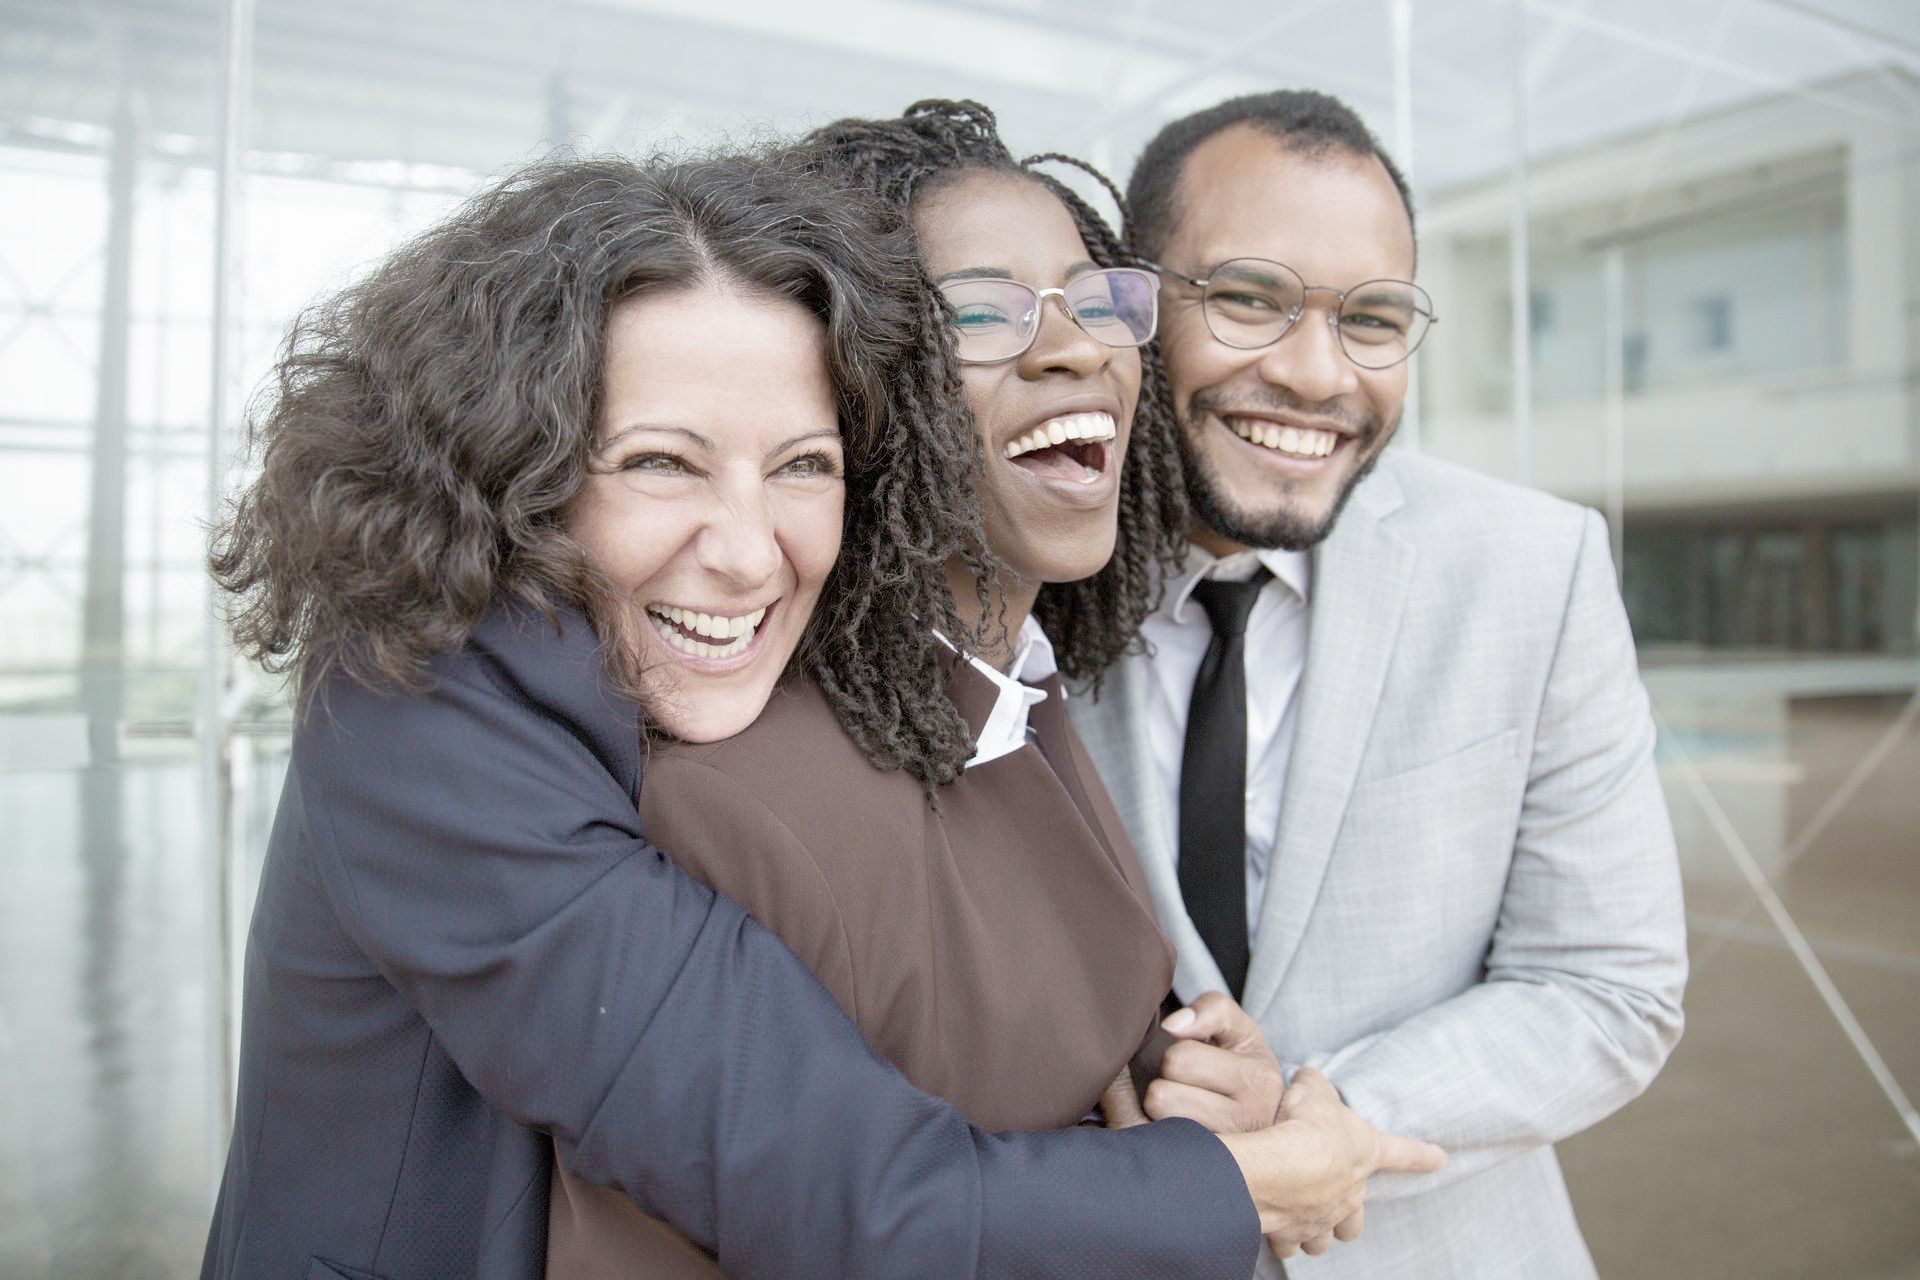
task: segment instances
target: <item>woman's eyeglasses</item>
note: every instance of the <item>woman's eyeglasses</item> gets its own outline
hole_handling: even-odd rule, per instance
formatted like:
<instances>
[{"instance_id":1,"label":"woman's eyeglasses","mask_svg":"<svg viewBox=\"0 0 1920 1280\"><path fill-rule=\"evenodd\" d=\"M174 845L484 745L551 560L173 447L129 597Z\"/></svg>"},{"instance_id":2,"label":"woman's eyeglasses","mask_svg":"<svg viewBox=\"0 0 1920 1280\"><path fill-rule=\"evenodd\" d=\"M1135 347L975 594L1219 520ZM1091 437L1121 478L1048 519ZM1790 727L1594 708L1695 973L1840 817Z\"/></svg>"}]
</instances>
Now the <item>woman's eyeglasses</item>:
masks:
<instances>
[{"instance_id":1,"label":"woman's eyeglasses","mask_svg":"<svg viewBox=\"0 0 1920 1280\"><path fill-rule=\"evenodd\" d=\"M1035 289L1020 282L1001 278L959 279L942 284L941 290L953 312L950 324L958 359L966 363L994 363L1016 358L1032 347L1039 331L1042 305L1054 296L1080 328L1105 345L1117 348L1139 347L1153 338L1157 323L1159 282L1151 272L1133 268L1109 268L1076 275L1062 288Z\"/></svg>"},{"instance_id":2,"label":"woman's eyeglasses","mask_svg":"<svg viewBox=\"0 0 1920 1280\"><path fill-rule=\"evenodd\" d=\"M1408 359L1437 320L1428 293L1412 282L1387 279L1367 281L1343 291L1327 286L1306 284L1299 274L1282 263L1256 258L1237 258L1220 263L1204 277L1193 277L1145 259L1137 259L1168 278L1202 290L1202 312L1209 330L1222 344L1241 349L1258 349L1276 343L1289 332L1306 309L1309 293L1320 292L1334 295L1327 318L1344 352L1356 365L1372 370L1387 369Z\"/></svg>"}]
</instances>

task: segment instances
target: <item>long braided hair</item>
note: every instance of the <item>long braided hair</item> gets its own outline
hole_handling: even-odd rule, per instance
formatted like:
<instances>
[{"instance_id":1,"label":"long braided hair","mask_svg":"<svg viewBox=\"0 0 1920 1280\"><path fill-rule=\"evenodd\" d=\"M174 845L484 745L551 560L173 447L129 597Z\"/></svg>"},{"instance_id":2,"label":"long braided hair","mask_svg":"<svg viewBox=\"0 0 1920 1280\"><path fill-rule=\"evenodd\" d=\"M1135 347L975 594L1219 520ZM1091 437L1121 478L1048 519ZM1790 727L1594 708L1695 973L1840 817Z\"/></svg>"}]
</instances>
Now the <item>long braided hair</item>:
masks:
<instances>
[{"instance_id":1,"label":"long braided hair","mask_svg":"<svg viewBox=\"0 0 1920 1280\"><path fill-rule=\"evenodd\" d=\"M1073 583L1045 584L1039 593L1034 611L1053 644L1060 669L1068 679L1096 685L1105 669L1138 645L1139 626L1157 604L1164 579L1184 553L1189 511L1160 358L1152 344L1141 348L1142 384L1120 483L1117 542L1112 560L1095 576ZM897 120L846 118L821 127L801 142L849 185L874 194L906 215L916 200L965 173L984 170L1018 174L1050 191L1069 212L1092 260L1102 267L1131 265L1131 259L1108 224L1070 188L1035 166L1050 162L1068 163L1094 176L1126 208L1115 186L1090 166L1057 152L1017 160L999 137L994 112L978 102L931 99L913 104ZM957 414L966 425L975 475L984 464L978 430L966 408L944 298L923 267L917 274L925 314L936 317L945 381ZM992 584L976 572L983 605Z\"/></svg>"}]
</instances>

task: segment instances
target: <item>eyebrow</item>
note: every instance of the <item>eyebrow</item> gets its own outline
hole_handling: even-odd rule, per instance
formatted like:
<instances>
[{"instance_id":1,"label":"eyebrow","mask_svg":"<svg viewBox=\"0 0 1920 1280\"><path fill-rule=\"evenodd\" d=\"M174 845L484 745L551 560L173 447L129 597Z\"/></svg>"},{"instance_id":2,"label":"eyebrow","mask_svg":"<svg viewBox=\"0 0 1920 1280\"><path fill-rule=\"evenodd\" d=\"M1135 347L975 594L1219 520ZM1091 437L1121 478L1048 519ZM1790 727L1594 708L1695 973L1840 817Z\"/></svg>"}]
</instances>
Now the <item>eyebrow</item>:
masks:
<instances>
[{"instance_id":1,"label":"eyebrow","mask_svg":"<svg viewBox=\"0 0 1920 1280\"><path fill-rule=\"evenodd\" d=\"M1416 310L1413 298L1409 295L1388 290L1377 290L1361 294L1350 294L1346 300L1349 305L1382 306L1393 306L1405 310Z\"/></svg>"},{"instance_id":2,"label":"eyebrow","mask_svg":"<svg viewBox=\"0 0 1920 1280\"><path fill-rule=\"evenodd\" d=\"M653 431L681 435L707 451L712 451L716 447L713 440L687 428L642 422L628 425L594 445L595 452L603 451L629 436L640 432Z\"/></svg>"},{"instance_id":3,"label":"eyebrow","mask_svg":"<svg viewBox=\"0 0 1920 1280\"><path fill-rule=\"evenodd\" d=\"M841 434L837 426L831 430L823 429L805 433L791 437L781 442L769 451L769 456L780 454L806 441L817 439L826 439L841 440Z\"/></svg>"},{"instance_id":4,"label":"eyebrow","mask_svg":"<svg viewBox=\"0 0 1920 1280\"><path fill-rule=\"evenodd\" d=\"M983 266L963 268L943 274L935 280L935 284L944 284L953 281L969 279L988 279L1018 281L1014 272L1008 267ZM1065 278L1071 279L1088 272L1102 269L1095 262L1082 260L1068 266L1064 273Z\"/></svg>"},{"instance_id":5,"label":"eyebrow","mask_svg":"<svg viewBox=\"0 0 1920 1280\"><path fill-rule=\"evenodd\" d=\"M718 448L712 439L690 429L649 423L636 423L626 427L595 446L595 452L603 452L627 437L639 432L656 431L682 436L710 453ZM803 433L781 441L768 451L768 457L782 453L807 440L824 438L841 439L838 426L831 430L823 429Z\"/></svg>"},{"instance_id":6,"label":"eyebrow","mask_svg":"<svg viewBox=\"0 0 1920 1280\"><path fill-rule=\"evenodd\" d=\"M1233 273L1245 283L1277 287L1281 285L1282 278L1270 272L1251 269L1244 269ZM1210 279L1217 273L1217 268L1206 273Z\"/></svg>"}]
</instances>

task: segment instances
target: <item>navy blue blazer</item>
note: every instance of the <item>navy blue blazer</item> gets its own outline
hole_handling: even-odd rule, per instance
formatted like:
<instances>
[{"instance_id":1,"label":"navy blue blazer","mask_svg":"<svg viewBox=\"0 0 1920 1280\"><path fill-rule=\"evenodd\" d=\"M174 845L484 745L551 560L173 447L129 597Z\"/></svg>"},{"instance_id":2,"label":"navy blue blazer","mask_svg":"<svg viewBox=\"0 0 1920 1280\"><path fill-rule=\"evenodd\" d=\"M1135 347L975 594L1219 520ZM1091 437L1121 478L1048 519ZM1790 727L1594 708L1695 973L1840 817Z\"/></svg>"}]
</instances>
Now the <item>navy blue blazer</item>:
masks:
<instances>
[{"instance_id":1,"label":"navy blue blazer","mask_svg":"<svg viewBox=\"0 0 1920 1280\"><path fill-rule=\"evenodd\" d=\"M636 813L641 764L634 709L606 690L592 632L575 616L555 625L496 609L462 650L434 662L428 694L383 694L333 679L301 718L249 935L235 1128L203 1266L202 1279L531 1280L543 1273L551 1150L577 1175L617 1189L715 1254L737 1278L1184 1276L1246 1280L1258 1246L1258 1221L1234 1162L1219 1142L1185 1121L1127 1130L991 1135L969 1127L947 1103L917 1091L867 1046L837 1004L780 942L647 844Z\"/></svg>"}]
</instances>

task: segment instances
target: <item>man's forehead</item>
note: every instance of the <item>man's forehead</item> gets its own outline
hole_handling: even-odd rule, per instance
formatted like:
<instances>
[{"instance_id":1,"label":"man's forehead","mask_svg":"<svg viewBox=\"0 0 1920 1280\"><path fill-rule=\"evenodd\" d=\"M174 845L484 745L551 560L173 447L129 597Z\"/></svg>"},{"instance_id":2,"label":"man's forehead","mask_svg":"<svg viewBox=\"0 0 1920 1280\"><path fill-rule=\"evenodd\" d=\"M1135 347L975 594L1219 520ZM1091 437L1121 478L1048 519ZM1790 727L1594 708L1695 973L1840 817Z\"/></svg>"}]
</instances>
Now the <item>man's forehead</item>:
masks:
<instances>
[{"instance_id":1,"label":"man's forehead","mask_svg":"<svg viewBox=\"0 0 1920 1280\"><path fill-rule=\"evenodd\" d=\"M1310 252L1366 260L1367 270L1401 275L1411 271L1414 253L1411 228L1397 188L1379 159L1335 146L1301 147L1250 125L1240 124L1221 131L1195 148L1182 169L1167 243L1207 261L1187 264L1201 270L1232 256L1304 257Z\"/></svg>"}]
</instances>

